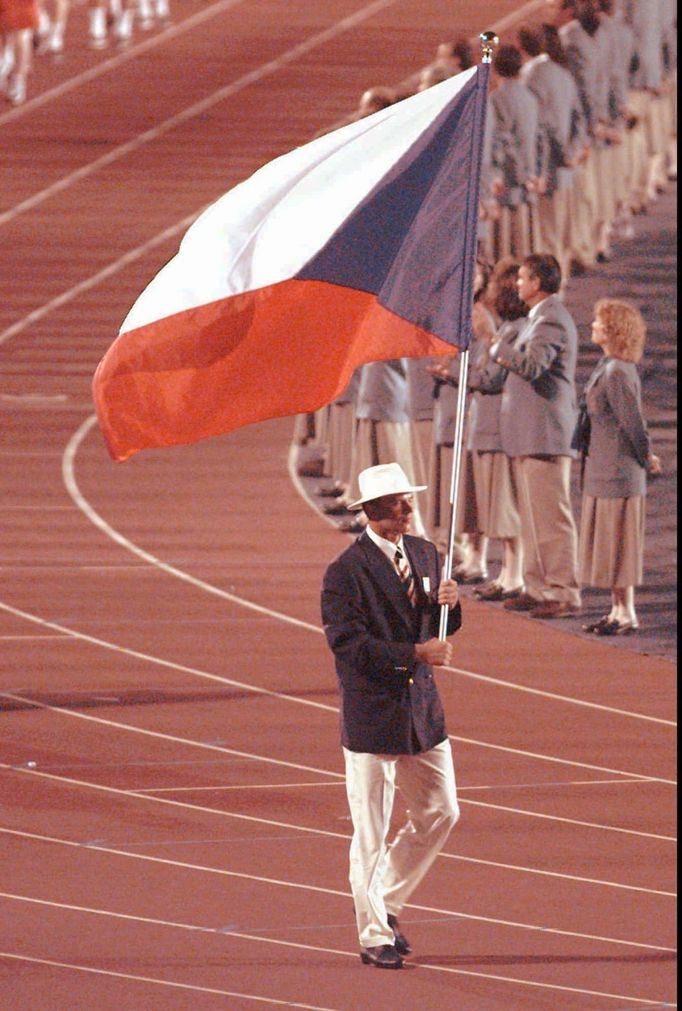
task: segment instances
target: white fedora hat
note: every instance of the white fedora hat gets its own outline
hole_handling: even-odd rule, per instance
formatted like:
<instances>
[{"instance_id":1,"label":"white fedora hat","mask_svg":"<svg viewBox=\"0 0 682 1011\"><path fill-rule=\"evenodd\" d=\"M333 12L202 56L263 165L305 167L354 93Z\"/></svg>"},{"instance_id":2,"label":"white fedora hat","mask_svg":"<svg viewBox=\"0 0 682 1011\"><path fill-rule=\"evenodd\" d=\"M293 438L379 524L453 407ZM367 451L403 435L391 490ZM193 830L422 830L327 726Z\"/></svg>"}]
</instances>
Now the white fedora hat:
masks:
<instances>
[{"instance_id":1,"label":"white fedora hat","mask_svg":"<svg viewBox=\"0 0 682 1011\"><path fill-rule=\"evenodd\" d=\"M363 470L359 475L359 485L361 497L346 508L350 510L358 509L366 502L386 496L410 493L425 490L427 486L416 486L411 484L406 474L398 463L392 463L376 465Z\"/></svg>"}]
</instances>

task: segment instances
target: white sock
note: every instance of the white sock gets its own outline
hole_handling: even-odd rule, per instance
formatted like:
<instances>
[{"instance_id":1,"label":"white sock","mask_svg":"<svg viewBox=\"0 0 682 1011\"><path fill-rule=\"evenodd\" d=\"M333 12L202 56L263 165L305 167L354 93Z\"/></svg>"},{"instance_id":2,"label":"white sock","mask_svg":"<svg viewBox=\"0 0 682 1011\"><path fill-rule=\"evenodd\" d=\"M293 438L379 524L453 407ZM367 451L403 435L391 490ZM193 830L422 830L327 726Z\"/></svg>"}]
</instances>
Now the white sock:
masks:
<instances>
[{"instance_id":1,"label":"white sock","mask_svg":"<svg viewBox=\"0 0 682 1011\"><path fill-rule=\"evenodd\" d=\"M127 9L122 11L115 24L115 32L116 38L120 41L126 41L130 39L132 35L133 19L133 10Z\"/></svg>"},{"instance_id":2,"label":"white sock","mask_svg":"<svg viewBox=\"0 0 682 1011\"><path fill-rule=\"evenodd\" d=\"M98 7L89 9L89 20L90 36L95 41L105 41L107 32L106 19L104 8Z\"/></svg>"}]
</instances>

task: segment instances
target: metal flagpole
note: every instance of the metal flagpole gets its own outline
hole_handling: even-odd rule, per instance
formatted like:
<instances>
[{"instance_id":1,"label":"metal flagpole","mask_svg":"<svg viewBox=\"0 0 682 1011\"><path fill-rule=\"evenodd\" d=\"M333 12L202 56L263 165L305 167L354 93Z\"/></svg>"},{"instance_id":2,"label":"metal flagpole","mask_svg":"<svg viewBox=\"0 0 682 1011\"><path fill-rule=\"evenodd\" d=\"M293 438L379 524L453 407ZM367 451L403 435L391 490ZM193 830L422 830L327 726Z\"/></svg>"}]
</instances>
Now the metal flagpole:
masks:
<instances>
[{"instance_id":1,"label":"metal flagpole","mask_svg":"<svg viewBox=\"0 0 682 1011\"><path fill-rule=\"evenodd\" d=\"M452 566L460 482L463 437L469 357L468 347L461 353L458 392L453 445L453 460L449 501L451 508L448 546L443 568L443 579L450 579L452 575ZM491 64L494 48L500 41L494 32L488 31L480 34L480 41L482 52L482 63ZM445 604L441 606L438 638L442 641L446 639L449 607Z\"/></svg>"}]
</instances>

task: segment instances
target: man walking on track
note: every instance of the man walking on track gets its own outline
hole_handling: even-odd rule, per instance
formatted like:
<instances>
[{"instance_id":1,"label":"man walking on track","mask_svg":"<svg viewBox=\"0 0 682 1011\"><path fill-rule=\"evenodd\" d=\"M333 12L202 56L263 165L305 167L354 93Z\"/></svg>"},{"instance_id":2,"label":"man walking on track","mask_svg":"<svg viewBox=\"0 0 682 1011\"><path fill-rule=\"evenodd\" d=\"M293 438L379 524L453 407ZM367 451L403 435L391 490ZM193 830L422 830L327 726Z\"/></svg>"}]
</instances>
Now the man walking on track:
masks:
<instances>
[{"instance_id":1,"label":"man walking on track","mask_svg":"<svg viewBox=\"0 0 682 1011\"><path fill-rule=\"evenodd\" d=\"M456 582L442 579L439 554L431 542L407 534L413 510L412 494L425 488L413 486L397 462L367 468L359 476L360 498L350 508L363 507L369 522L366 531L328 567L323 581L322 614L327 640L334 654L341 696L341 729L346 771L346 786L354 830L350 853L350 876L363 963L389 969L399 969L411 948L397 921L406 902L435 859L459 816L453 761L442 708L431 665L447 665L453 652L450 642L438 638L440 607L448 606L447 635L452 635L462 624ZM389 847L386 842L396 787L401 790L408 809L408 819Z\"/></svg>"}]
</instances>

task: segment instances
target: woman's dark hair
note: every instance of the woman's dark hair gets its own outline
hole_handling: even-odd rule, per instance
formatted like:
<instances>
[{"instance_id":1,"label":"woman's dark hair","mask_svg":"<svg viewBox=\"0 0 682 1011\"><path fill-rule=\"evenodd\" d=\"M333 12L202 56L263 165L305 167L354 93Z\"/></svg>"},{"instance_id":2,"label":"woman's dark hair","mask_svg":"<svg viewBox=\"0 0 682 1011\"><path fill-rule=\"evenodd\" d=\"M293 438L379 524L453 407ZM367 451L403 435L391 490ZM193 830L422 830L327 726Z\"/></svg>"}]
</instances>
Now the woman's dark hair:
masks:
<instances>
[{"instance_id":1,"label":"woman's dark hair","mask_svg":"<svg viewBox=\"0 0 682 1011\"><path fill-rule=\"evenodd\" d=\"M473 301L476 303L485 297L487 290L489 286L493 270L492 265L487 261L477 256L476 262L476 266L482 277L482 284L480 288L474 291Z\"/></svg>"},{"instance_id":2,"label":"woman's dark hair","mask_svg":"<svg viewBox=\"0 0 682 1011\"><path fill-rule=\"evenodd\" d=\"M515 320L524 317L528 315L528 306L519 298L514 281L508 282L504 285L501 285L494 299L493 308L502 321L506 321Z\"/></svg>"},{"instance_id":3,"label":"woman's dark hair","mask_svg":"<svg viewBox=\"0 0 682 1011\"><path fill-rule=\"evenodd\" d=\"M520 264L514 257L506 257L496 263L488 293L488 306L504 321L513 320L524 317L528 314L528 306L519 298L516 285Z\"/></svg>"}]
</instances>

